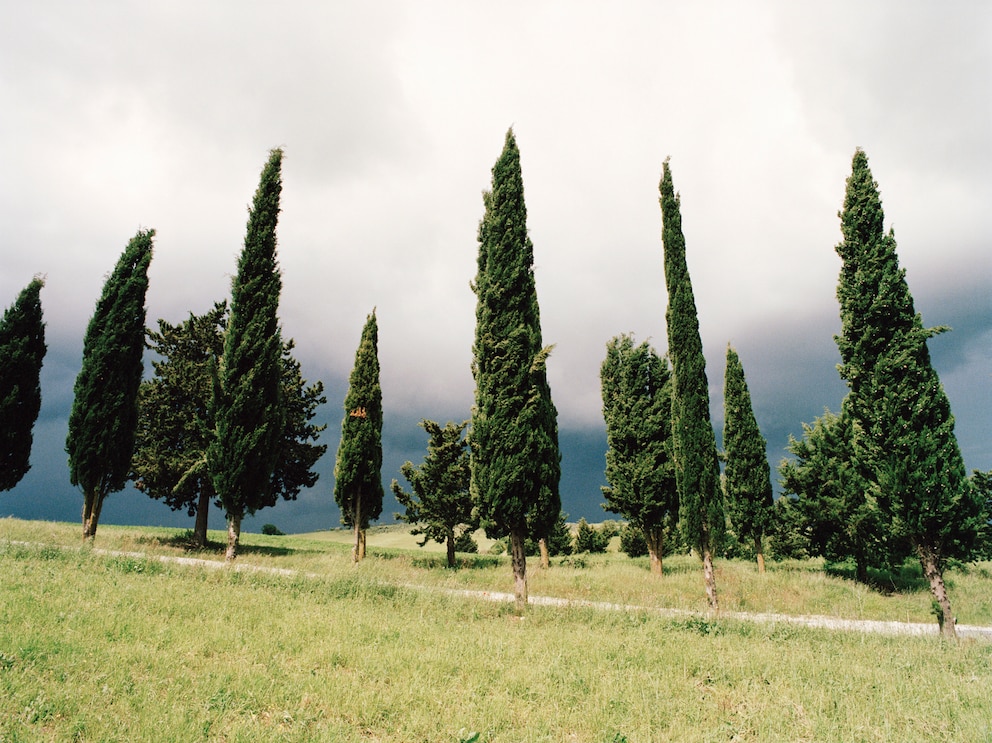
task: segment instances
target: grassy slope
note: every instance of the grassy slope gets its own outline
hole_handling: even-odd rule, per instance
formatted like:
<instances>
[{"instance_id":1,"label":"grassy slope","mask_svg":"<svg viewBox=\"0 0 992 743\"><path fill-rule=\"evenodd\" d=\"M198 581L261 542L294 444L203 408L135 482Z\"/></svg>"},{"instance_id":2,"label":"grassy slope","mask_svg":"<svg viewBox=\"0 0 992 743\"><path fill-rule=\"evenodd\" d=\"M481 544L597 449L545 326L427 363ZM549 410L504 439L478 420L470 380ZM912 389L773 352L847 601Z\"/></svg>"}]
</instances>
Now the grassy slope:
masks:
<instances>
[{"instance_id":1,"label":"grassy slope","mask_svg":"<svg viewBox=\"0 0 992 743\"><path fill-rule=\"evenodd\" d=\"M477 730L484 741L743 740L987 740L992 734L992 643L948 645L936 639L887 638L699 619L668 621L645 613L613 614L580 609L533 608L524 620L515 619L505 607L397 588L403 582L508 586L508 568L498 560L479 560L476 568L449 572L435 567L441 558L378 549L359 567L351 566L347 547L311 537L247 537L242 564L287 566L321 574L320 578L291 578L180 567L135 557L109 557L76 547L79 526L0 521L0 568L4 583L0 614L0 740L229 740L456 741ZM645 566L615 558L589 561L589 567L532 571L532 593L553 593L560 589L598 599L603 582L626 581L628 594L669 593L668 583L703 592L693 561L668 560L672 572L662 581L651 581ZM873 605L872 596L853 597L856 588L809 565L775 566L762 584L748 565L721 564L724 596L738 590L737 603L775 603L767 594L833 594L845 613ZM180 553L169 542L176 531L101 527L96 546L159 554ZM953 574L957 605L979 605L988 598L967 601L966 593L992 594L987 573ZM73 545L70 549L15 545L8 539ZM827 604L832 600L804 598L800 604Z\"/></svg>"}]
</instances>

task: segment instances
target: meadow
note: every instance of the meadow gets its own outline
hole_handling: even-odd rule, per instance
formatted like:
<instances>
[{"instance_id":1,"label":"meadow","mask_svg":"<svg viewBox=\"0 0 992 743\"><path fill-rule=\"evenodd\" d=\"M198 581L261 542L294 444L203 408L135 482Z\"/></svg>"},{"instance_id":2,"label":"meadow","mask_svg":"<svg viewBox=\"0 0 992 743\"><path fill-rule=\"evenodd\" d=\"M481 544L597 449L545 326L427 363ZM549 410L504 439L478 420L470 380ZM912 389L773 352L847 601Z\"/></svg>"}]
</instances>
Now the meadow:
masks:
<instances>
[{"instance_id":1,"label":"meadow","mask_svg":"<svg viewBox=\"0 0 992 743\"><path fill-rule=\"evenodd\" d=\"M504 557L461 555L461 568L446 570L440 549L420 550L400 527L371 531L367 560L353 566L347 531L287 536L244 535L238 570L178 564L158 558L187 555L181 530L101 526L94 547L80 545L80 525L0 520L0 741L510 741L962 741L992 739L992 641L860 634L707 616L698 562L690 556L667 558L662 579L649 575L647 562L613 554L555 559L548 571L529 561L530 594L630 604L643 609L609 612L582 606L531 606L523 619L511 607L438 589L511 590L509 566ZM927 589L909 568L890 592L866 589L816 561L772 563L764 576L747 562L717 561L721 609L921 622L933 621ZM948 575L952 602L961 623L992 626L992 564L955 567ZM221 532L210 532L218 547L192 556L222 562ZM672 618L651 608L674 608L700 612ZM281 575L251 567L287 569Z\"/></svg>"}]
</instances>

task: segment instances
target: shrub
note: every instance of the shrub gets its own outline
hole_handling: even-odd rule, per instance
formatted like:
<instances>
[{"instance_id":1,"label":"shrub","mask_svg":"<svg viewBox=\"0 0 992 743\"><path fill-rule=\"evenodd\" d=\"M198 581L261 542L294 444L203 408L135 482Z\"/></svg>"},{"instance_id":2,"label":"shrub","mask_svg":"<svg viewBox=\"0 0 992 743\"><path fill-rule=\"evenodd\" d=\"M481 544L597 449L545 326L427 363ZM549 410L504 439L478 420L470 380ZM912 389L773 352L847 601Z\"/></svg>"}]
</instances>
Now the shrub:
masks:
<instances>
[{"instance_id":1,"label":"shrub","mask_svg":"<svg viewBox=\"0 0 992 743\"><path fill-rule=\"evenodd\" d=\"M261 533L264 535L277 536L281 536L285 534L276 526L270 523L266 523L261 528Z\"/></svg>"},{"instance_id":2,"label":"shrub","mask_svg":"<svg viewBox=\"0 0 992 743\"><path fill-rule=\"evenodd\" d=\"M641 529L627 523L623 527L620 531L620 547L621 551L631 558L644 556L648 554L647 544Z\"/></svg>"},{"instance_id":3,"label":"shrub","mask_svg":"<svg viewBox=\"0 0 992 743\"><path fill-rule=\"evenodd\" d=\"M603 532L588 524L583 517L578 524L575 540L575 553L601 553L606 552L609 542L610 537L606 536Z\"/></svg>"},{"instance_id":4,"label":"shrub","mask_svg":"<svg viewBox=\"0 0 992 743\"><path fill-rule=\"evenodd\" d=\"M465 553L477 554L479 550L478 544L474 539L470 531L465 531L456 537L454 546L456 552Z\"/></svg>"}]
</instances>

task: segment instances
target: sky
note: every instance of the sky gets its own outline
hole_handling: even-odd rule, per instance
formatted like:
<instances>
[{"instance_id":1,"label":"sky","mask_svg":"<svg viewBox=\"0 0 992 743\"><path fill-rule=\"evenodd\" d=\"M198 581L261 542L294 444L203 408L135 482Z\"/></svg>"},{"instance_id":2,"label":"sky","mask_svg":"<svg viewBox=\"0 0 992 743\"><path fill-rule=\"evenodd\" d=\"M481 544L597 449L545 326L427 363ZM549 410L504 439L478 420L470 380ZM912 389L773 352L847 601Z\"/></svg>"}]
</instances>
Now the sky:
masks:
<instances>
[{"instance_id":1,"label":"sky","mask_svg":"<svg viewBox=\"0 0 992 743\"><path fill-rule=\"evenodd\" d=\"M283 283L279 316L308 380L323 380L329 402L319 410L328 447L317 486L244 522L250 532L269 522L294 533L336 527L332 474L347 383L365 317L376 308L385 417L383 478L387 488L404 460L421 461L427 445L419 419L464 420L471 412L477 230L492 169L511 126L519 144L544 341L555 345L548 371L561 434L563 511L601 521L605 439L598 375L608 339L626 331L666 352L664 273L658 188L664 158L670 157L706 357L713 423L719 435L726 346L739 351L773 470L804 423L839 406L846 390L837 373L839 211L856 147L867 153L911 291L926 325L954 328L930 341L934 364L949 396L967 469L992 469L992 5L968 0L949 6L915 0L823 3L537 0L484 3L449 0L264 3L241 0L134 2L53 0L43 3L6 3L0 45L0 305L7 308L35 274L47 278L42 294L48 347L30 472L14 490L0 494L0 516L73 521L80 518L82 495L70 485L63 443L85 329L105 280L130 238L142 227L157 230L146 307L149 327L160 317L175 323L229 296L251 199L270 148L284 147L282 207L277 243ZM130 488L108 496L100 523L193 524ZM398 509L387 494L383 519Z\"/></svg>"}]
</instances>

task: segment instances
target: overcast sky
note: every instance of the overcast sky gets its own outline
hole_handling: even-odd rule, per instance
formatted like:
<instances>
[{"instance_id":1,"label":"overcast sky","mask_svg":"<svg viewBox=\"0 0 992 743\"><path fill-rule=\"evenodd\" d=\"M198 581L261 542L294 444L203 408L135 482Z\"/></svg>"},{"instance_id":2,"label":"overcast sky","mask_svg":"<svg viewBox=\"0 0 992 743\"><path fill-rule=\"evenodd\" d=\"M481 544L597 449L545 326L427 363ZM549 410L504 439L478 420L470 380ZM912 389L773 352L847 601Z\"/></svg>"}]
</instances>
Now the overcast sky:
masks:
<instances>
[{"instance_id":1,"label":"overcast sky","mask_svg":"<svg viewBox=\"0 0 992 743\"><path fill-rule=\"evenodd\" d=\"M477 231L492 168L511 125L519 142L545 342L557 344L548 368L563 437L564 510L599 521L604 448L598 370L610 337L628 331L666 351L664 278L657 188L664 157L671 156L718 428L722 423L723 354L730 341L740 354L774 467L792 434L828 407L837 410L845 390L836 373L839 211L855 147L866 150L923 323L955 328L930 344L950 399L967 468L992 469L992 174L992 6L985 3L879 2L543 2L80 2L6 3L0 41L0 305L7 307L36 273L48 277L42 295L49 346L32 471L16 490L0 494L0 514L76 520L82 497L69 485L63 446L73 380L79 369L83 334L106 276L138 228L156 229L147 318L179 321L228 296L253 192L270 147L284 147L282 213L278 232L284 334L295 338L305 377L328 385L326 455L315 491L258 517L299 530L336 525L331 476L346 383L364 319L377 306L387 438L383 477L388 484L406 458L420 461L426 441L415 421L469 416ZM108 498L103 521L169 520L142 496L125 493Z\"/></svg>"}]
</instances>

